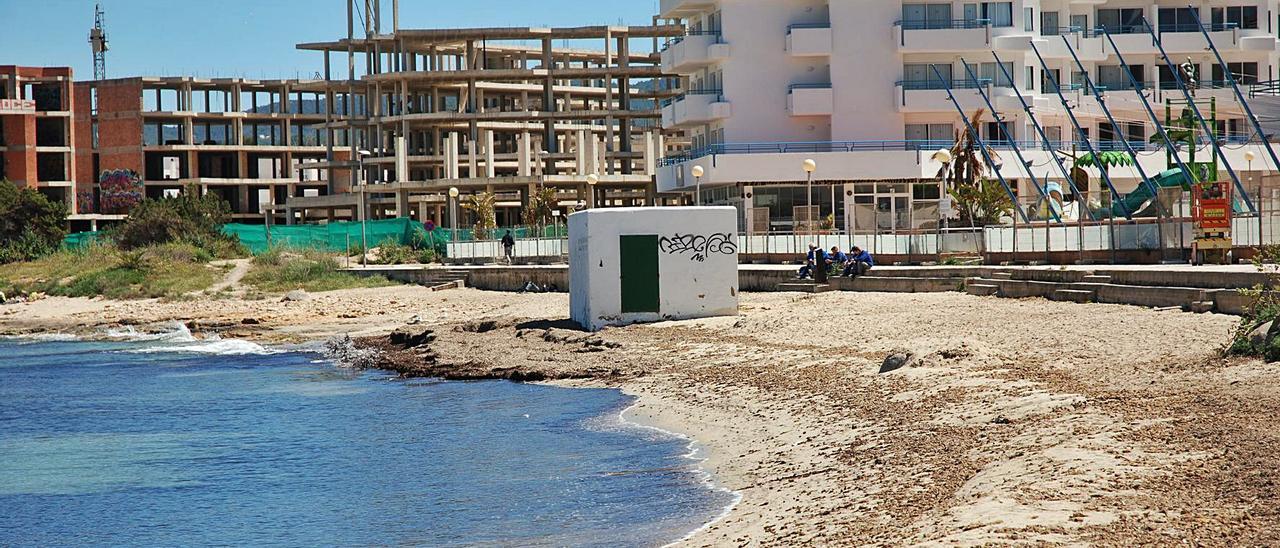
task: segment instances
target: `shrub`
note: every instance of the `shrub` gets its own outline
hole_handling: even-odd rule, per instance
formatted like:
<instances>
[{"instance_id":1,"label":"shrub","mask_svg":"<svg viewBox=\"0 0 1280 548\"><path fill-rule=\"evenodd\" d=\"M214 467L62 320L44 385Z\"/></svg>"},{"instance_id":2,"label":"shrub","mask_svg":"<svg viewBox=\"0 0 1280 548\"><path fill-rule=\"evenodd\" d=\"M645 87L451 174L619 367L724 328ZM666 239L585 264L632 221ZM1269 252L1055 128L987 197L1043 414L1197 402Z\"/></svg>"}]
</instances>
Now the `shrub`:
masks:
<instances>
[{"instance_id":1,"label":"shrub","mask_svg":"<svg viewBox=\"0 0 1280 548\"><path fill-rule=\"evenodd\" d=\"M1275 336L1280 329L1273 327L1262 345L1254 345L1250 340L1250 334L1260 326L1268 322L1280 319L1280 296L1275 289L1280 283L1280 275L1277 271L1277 263L1280 259L1280 246L1265 246L1259 250L1253 261L1255 268L1267 274L1268 283L1257 285L1251 289L1240 291L1252 301L1245 311L1225 350L1229 355L1255 356L1262 357L1269 362L1280 361L1280 337Z\"/></svg>"},{"instance_id":2,"label":"shrub","mask_svg":"<svg viewBox=\"0 0 1280 548\"><path fill-rule=\"evenodd\" d=\"M375 264L389 265L408 264L416 261L417 257L415 251L412 247L400 243L392 239L388 238L379 245L379 253Z\"/></svg>"},{"instance_id":3,"label":"shrub","mask_svg":"<svg viewBox=\"0 0 1280 548\"><path fill-rule=\"evenodd\" d=\"M66 234L65 226L68 210L64 203L50 200L37 190L26 188L21 189L7 180L0 180L0 263L28 261L52 254L59 249Z\"/></svg>"},{"instance_id":4,"label":"shrub","mask_svg":"<svg viewBox=\"0 0 1280 548\"><path fill-rule=\"evenodd\" d=\"M144 200L131 209L127 220L113 231L113 239L120 248L127 250L177 242L185 242L204 250L211 256L222 257L243 256L244 250L235 237L224 234L220 228L230 216L230 205L215 195L200 195L197 188L189 188L176 197Z\"/></svg>"},{"instance_id":5,"label":"shrub","mask_svg":"<svg viewBox=\"0 0 1280 548\"><path fill-rule=\"evenodd\" d=\"M332 255L316 251L290 252L277 246L253 258L253 268L244 279L245 283L260 291L269 292L285 292L296 289L302 289L313 292L362 287L379 287L393 284L384 277L362 277L346 272L341 271L338 259Z\"/></svg>"}]
</instances>

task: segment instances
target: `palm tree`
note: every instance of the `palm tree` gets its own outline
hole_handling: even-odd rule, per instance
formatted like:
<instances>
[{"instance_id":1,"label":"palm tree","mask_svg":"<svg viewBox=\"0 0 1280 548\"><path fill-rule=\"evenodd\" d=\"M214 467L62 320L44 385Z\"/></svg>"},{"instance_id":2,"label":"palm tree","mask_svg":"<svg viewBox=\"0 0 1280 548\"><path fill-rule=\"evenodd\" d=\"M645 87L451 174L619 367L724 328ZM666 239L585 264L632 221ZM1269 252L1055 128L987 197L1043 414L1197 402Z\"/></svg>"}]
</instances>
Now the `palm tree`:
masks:
<instances>
[{"instance_id":1,"label":"palm tree","mask_svg":"<svg viewBox=\"0 0 1280 548\"><path fill-rule=\"evenodd\" d=\"M550 221L553 215L553 211L557 205L557 194L554 188L543 186L529 195L527 204L521 212L522 223L530 227L543 227Z\"/></svg>"},{"instance_id":2,"label":"palm tree","mask_svg":"<svg viewBox=\"0 0 1280 548\"><path fill-rule=\"evenodd\" d=\"M944 162L936 176L944 181L947 193L951 196L960 215L961 221L969 226L980 226L999 222L999 218L1012 210L1012 202L1002 188L987 177L996 169L986 161L988 156L996 163L1000 156L990 147L980 148L980 138L968 129L955 131L954 143L949 151L951 162ZM980 127L985 109L978 109L970 118L972 127Z\"/></svg>"},{"instance_id":3,"label":"palm tree","mask_svg":"<svg viewBox=\"0 0 1280 548\"><path fill-rule=\"evenodd\" d=\"M469 196L463 204L464 208L475 213L477 218L476 222L473 227L473 240L486 240L490 238L491 232L497 228L495 203L496 195L491 192L481 192Z\"/></svg>"}]
</instances>

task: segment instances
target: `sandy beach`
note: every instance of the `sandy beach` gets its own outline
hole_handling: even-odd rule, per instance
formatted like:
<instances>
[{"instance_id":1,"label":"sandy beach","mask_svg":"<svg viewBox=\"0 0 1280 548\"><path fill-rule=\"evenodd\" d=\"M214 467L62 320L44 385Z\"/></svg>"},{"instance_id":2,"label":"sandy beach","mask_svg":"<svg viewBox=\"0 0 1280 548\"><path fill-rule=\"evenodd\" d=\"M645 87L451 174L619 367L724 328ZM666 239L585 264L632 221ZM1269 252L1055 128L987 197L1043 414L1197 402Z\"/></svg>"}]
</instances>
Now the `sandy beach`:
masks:
<instances>
[{"instance_id":1,"label":"sandy beach","mask_svg":"<svg viewBox=\"0 0 1280 548\"><path fill-rule=\"evenodd\" d=\"M435 332L429 350L436 367L496 376L512 371L537 372L561 384L617 387L639 399L627 418L688 435L704 447L716 483L742 495L729 514L686 540L687 545L973 545L998 543L1130 545L1183 542L1205 545L1263 545L1280 543L1280 493L1276 481L1280 384L1274 368L1259 361L1219 359L1217 352L1238 318L1121 306L973 297L965 294L793 293L743 294L740 316L609 329L595 335L576 331L567 324L567 294L520 294L400 287L316 293L296 302L201 296L185 300L120 302L56 298L0 307L0 333L64 332L88 334L116 324L150 325L179 320L201 331L265 342L296 342L344 335L378 338L407 323ZM892 354L903 367L882 374L881 367Z\"/></svg>"}]
</instances>

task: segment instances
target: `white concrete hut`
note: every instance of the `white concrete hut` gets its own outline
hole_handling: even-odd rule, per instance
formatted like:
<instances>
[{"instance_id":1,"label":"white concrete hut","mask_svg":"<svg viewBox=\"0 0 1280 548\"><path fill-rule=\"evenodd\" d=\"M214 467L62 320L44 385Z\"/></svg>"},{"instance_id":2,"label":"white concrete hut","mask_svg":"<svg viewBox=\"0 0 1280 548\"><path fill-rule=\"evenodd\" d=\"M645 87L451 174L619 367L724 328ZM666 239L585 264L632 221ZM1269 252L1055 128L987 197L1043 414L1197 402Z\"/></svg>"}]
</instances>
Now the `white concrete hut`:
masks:
<instances>
[{"instance_id":1,"label":"white concrete hut","mask_svg":"<svg viewBox=\"0 0 1280 548\"><path fill-rule=\"evenodd\" d=\"M648 207L644 208L602 208L577 212L568 217L570 268L570 298L571 318L588 330L598 330L606 326L656 321L732 315L738 314L738 286L737 213L734 207Z\"/></svg>"}]
</instances>

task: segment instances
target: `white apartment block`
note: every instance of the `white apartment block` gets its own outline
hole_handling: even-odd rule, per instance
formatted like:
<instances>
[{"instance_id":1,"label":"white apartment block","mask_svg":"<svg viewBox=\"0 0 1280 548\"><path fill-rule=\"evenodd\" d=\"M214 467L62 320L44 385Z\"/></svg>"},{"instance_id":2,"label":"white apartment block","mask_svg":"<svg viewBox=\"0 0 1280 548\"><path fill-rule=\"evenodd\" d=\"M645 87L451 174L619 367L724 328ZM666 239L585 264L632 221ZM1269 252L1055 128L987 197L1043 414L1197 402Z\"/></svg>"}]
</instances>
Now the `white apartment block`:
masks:
<instances>
[{"instance_id":1,"label":"white apartment block","mask_svg":"<svg viewBox=\"0 0 1280 548\"><path fill-rule=\"evenodd\" d=\"M660 18L684 21L689 35L668 44L662 53L663 72L680 74L687 93L663 106L663 125L689 134L691 149L687 155L668 157L658 172L658 192L691 192L700 181L704 204L734 204L742 210L744 231L786 230L795 208L806 204L804 158L817 161L812 199L822 216L835 215L838 229L860 232L936 227L939 164L930 158L948 145L963 123L945 88L950 87L968 115L987 108L978 130L1000 150L1004 174L1024 201L1038 193L1030 178L1064 179L1019 102L1015 89L1023 93L1056 149L1072 151L1075 132L1048 75L1060 82L1067 102L1097 147L1122 151L1124 139L1140 148L1139 163L1151 177L1170 167L1164 149L1146 142L1155 132L1142 102L1146 100L1164 123L1166 99L1183 99L1142 20L1149 21L1175 64L1190 60L1199 70L1199 99L1214 97L1225 153L1243 181L1275 168L1258 139L1186 5L1192 1L1246 95L1252 84L1279 79L1280 7L1277 0L1022 0L992 2L869 0L662 0ZM1103 93L1119 127L1109 124L1097 99L1085 89L1071 50ZM1128 192L1142 182L1136 169L1126 168L1111 172L1120 193ZM1135 90L1106 36L1094 30L1104 26L1141 84ZM983 89L1007 124L1009 135L1003 135L979 93ZM1021 142L1029 168L1016 161L1005 140ZM1210 159L1212 148L1199 150L1197 162ZM1011 79L996 64L992 51L1001 58ZM1043 55L1049 70L1043 69L1032 47ZM693 178L693 166L704 168L701 179ZM1244 160L1247 149L1256 155L1252 164ZM978 78L968 77L966 63Z\"/></svg>"}]
</instances>

